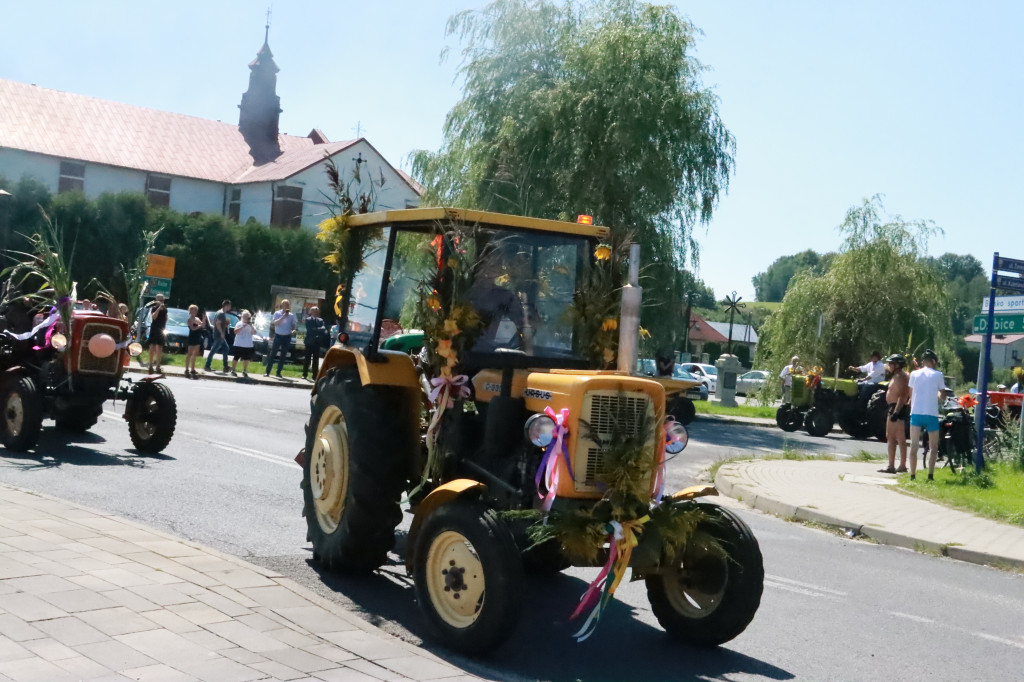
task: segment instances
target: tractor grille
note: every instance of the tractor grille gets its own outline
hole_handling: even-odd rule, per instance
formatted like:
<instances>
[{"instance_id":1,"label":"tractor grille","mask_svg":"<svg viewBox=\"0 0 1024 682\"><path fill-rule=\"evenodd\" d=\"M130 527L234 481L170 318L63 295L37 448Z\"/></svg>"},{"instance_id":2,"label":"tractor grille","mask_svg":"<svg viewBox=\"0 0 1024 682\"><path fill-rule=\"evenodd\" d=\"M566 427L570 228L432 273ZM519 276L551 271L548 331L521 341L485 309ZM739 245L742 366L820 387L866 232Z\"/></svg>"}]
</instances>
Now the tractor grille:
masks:
<instances>
[{"instance_id":1,"label":"tractor grille","mask_svg":"<svg viewBox=\"0 0 1024 682\"><path fill-rule=\"evenodd\" d=\"M122 332L120 326L95 322L87 322L84 327L81 343L77 349L77 371L82 374L115 376L120 369L121 363L121 350L117 350L107 358L97 358L88 351L88 341L96 334L105 333L109 335L119 344L123 342Z\"/></svg>"},{"instance_id":2,"label":"tractor grille","mask_svg":"<svg viewBox=\"0 0 1024 682\"><path fill-rule=\"evenodd\" d=\"M652 411L649 395L639 392L591 391L583 399L582 419L589 424L589 429L581 426L577 442L575 464L577 492L599 492L596 484L604 469L603 454L598 444L590 436L596 436L605 442L615 433L631 436L639 435L646 416Z\"/></svg>"}]
</instances>

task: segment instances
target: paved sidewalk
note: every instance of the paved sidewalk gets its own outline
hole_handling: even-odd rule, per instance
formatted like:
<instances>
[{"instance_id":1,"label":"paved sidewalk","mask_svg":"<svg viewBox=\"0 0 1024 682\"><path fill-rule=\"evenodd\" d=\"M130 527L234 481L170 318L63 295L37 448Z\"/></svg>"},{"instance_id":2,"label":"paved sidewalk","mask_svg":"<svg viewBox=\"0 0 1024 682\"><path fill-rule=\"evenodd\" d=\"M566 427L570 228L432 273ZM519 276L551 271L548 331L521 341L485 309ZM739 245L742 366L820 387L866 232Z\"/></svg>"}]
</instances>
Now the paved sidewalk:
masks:
<instances>
[{"instance_id":1,"label":"paved sidewalk","mask_svg":"<svg viewBox=\"0 0 1024 682\"><path fill-rule=\"evenodd\" d=\"M114 680L231 682L249 680L433 680L449 682L478 679L428 653L388 635L276 573L120 518L8 486L0 486L0 682Z\"/></svg>"},{"instance_id":2,"label":"paved sidewalk","mask_svg":"<svg viewBox=\"0 0 1024 682\"><path fill-rule=\"evenodd\" d=\"M721 492L763 511L782 517L817 522L862 534L881 543L940 553L951 558L975 563L1005 567L1024 568L1024 528L996 522L901 493L893 489L897 477L877 472L879 462L765 460L724 463L715 475L715 483Z\"/></svg>"}]
</instances>

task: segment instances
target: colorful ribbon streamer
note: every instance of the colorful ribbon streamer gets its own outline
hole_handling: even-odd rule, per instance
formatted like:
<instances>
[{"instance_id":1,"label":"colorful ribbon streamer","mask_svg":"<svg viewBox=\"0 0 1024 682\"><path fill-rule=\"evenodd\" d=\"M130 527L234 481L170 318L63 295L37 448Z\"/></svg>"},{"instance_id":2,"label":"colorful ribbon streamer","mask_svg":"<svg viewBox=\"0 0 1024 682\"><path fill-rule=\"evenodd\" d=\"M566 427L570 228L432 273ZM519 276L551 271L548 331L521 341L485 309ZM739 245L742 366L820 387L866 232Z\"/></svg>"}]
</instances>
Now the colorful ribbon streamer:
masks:
<instances>
[{"instance_id":1,"label":"colorful ribbon streamer","mask_svg":"<svg viewBox=\"0 0 1024 682\"><path fill-rule=\"evenodd\" d=\"M442 376L432 379L430 383L433 388L428 397L431 402L437 403L440 409L439 400L443 392L444 395L444 408L450 408L454 406L453 397L464 398L468 398L470 394L467 375L459 375L455 376Z\"/></svg>"},{"instance_id":2,"label":"colorful ribbon streamer","mask_svg":"<svg viewBox=\"0 0 1024 682\"><path fill-rule=\"evenodd\" d=\"M568 444L569 422L570 412L568 408L562 408L558 414L549 405L545 409L545 414L555 422L554 437L551 443L547 446L535 476L535 483L539 497L543 500L542 509L546 513L551 510L558 486L559 475L558 468L558 458L560 453L570 476L575 479L568 451ZM543 478L546 494L541 494L541 482Z\"/></svg>"},{"instance_id":3,"label":"colorful ribbon streamer","mask_svg":"<svg viewBox=\"0 0 1024 682\"><path fill-rule=\"evenodd\" d=\"M55 324L60 318L56 308L52 308L47 318L33 327L30 331L18 334L13 333L8 330L4 330L5 334L19 341L27 340L31 338L40 331Z\"/></svg>"},{"instance_id":4,"label":"colorful ribbon streamer","mask_svg":"<svg viewBox=\"0 0 1024 682\"><path fill-rule=\"evenodd\" d=\"M642 531L642 526L651 518L646 515L638 519L624 522L612 521L606 525L609 535L608 541L609 549L608 559L600 572L581 598L580 603L570 617L572 621L589 610L590 612L580 629L573 635L578 643L584 641L594 633L603 612L623 578L631 560L632 551L639 543L638 536Z\"/></svg>"}]
</instances>

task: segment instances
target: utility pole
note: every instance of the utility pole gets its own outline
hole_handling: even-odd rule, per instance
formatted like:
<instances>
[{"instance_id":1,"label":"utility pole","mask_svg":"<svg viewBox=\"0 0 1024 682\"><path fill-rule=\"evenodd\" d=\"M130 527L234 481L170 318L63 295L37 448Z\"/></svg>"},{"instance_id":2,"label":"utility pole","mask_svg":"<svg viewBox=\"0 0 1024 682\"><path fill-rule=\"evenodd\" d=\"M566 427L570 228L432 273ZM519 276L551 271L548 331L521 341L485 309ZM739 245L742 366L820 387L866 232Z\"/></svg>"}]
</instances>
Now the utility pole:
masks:
<instances>
[{"instance_id":1,"label":"utility pole","mask_svg":"<svg viewBox=\"0 0 1024 682\"><path fill-rule=\"evenodd\" d=\"M692 305L693 293L692 291L687 294L687 303L685 308L684 321L685 319L684 326L683 353L689 353L688 346L689 332L691 324Z\"/></svg>"}]
</instances>

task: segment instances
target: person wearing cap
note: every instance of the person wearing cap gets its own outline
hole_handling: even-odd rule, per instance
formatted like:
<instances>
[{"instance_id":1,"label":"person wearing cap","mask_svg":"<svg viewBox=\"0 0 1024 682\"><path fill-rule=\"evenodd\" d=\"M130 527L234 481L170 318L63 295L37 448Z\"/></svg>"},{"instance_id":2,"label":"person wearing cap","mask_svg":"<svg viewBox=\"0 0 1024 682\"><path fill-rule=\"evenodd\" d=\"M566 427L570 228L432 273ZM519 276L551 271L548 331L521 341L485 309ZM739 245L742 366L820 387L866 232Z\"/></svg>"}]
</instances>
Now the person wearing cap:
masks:
<instances>
[{"instance_id":1,"label":"person wearing cap","mask_svg":"<svg viewBox=\"0 0 1024 682\"><path fill-rule=\"evenodd\" d=\"M783 403L787 403L791 402L792 381L792 375L801 373L799 365L799 357L795 355L791 358L791 363L783 368L779 375L782 385L783 399Z\"/></svg>"},{"instance_id":2,"label":"person wearing cap","mask_svg":"<svg viewBox=\"0 0 1024 682\"><path fill-rule=\"evenodd\" d=\"M886 360L891 376L886 393L886 401L888 408L888 419L886 423L886 437L889 461L886 469L879 470L882 473L902 473L907 471L906 422L910 414L910 399L909 376L905 369L906 359L901 354L893 354ZM898 444L900 453L900 466L895 468L895 456Z\"/></svg>"},{"instance_id":3,"label":"person wearing cap","mask_svg":"<svg viewBox=\"0 0 1024 682\"><path fill-rule=\"evenodd\" d=\"M928 435L929 441L928 462L928 481L933 480L935 465L940 439L939 401L945 387L944 375L936 369L939 359L933 350L928 349L923 352L921 358L924 366L911 373L909 379L910 401L910 468L911 480L916 479L917 452L921 437L922 428Z\"/></svg>"}]
</instances>

